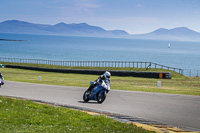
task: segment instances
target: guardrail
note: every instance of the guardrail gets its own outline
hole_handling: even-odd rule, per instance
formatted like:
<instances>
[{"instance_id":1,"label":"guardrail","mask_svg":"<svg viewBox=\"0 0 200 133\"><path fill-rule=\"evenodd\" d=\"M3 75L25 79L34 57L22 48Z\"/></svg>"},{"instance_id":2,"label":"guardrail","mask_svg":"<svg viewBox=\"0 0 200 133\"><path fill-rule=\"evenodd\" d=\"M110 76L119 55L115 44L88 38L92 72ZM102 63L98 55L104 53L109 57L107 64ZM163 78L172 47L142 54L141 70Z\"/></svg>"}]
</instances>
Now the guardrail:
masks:
<instances>
[{"instance_id":1,"label":"guardrail","mask_svg":"<svg viewBox=\"0 0 200 133\"><path fill-rule=\"evenodd\" d=\"M192 69L194 70L189 69L185 69L183 70L183 74L184 76L193 77L199 77L200 75L200 70L196 70Z\"/></svg>"},{"instance_id":2,"label":"guardrail","mask_svg":"<svg viewBox=\"0 0 200 133\"><path fill-rule=\"evenodd\" d=\"M71 67L75 66L84 67L119 67L124 68L122 67L137 68L147 68L145 69L153 68L158 69L156 68L171 70L183 75L183 69L171 67L166 66L151 62L144 62L126 61L56 61L52 60L34 59L30 59L12 58L4 58L0 57L0 62L7 62L22 63L26 63L41 64L54 65L67 66Z\"/></svg>"}]
</instances>

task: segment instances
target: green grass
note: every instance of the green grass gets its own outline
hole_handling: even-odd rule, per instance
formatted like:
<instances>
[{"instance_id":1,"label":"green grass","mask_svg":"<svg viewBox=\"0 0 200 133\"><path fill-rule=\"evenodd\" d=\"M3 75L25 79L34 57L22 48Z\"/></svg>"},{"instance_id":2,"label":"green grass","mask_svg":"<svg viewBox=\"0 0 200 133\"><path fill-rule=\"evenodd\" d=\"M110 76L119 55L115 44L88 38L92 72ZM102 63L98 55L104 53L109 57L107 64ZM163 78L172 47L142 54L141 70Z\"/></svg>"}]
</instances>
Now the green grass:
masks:
<instances>
[{"instance_id":1,"label":"green grass","mask_svg":"<svg viewBox=\"0 0 200 133\"><path fill-rule=\"evenodd\" d=\"M200 96L200 78L198 77L187 77L177 74L171 79L161 79L145 78L127 77L111 76L111 89L125 90L138 91L153 92L164 93L179 94L196 95ZM60 85L67 86L71 86L88 87L89 85L89 81L93 81L97 79L98 75L73 74L46 72L27 70L18 69L6 68L0 68L0 69L5 79L6 80L24 82L36 83L45 84ZM157 88L157 81L161 81L162 85L162 87L161 88ZM41 76L42 80L40 81L38 80L38 76Z\"/></svg>"},{"instance_id":2,"label":"green grass","mask_svg":"<svg viewBox=\"0 0 200 133\"><path fill-rule=\"evenodd\" d=\"M128 124L119 122L104 116L93 116L83 112L64 108L60 107L54 107L47 105L34 103L34 102L17 99L13 99L2 97L0 95L0 132L3 133L41 133L66 133L70 132L77 133L83 132L88 133L88 132L95 133L114 132L118 133L123 132L146 133L150 132L137 127L132 124Z\"/></svg>"},{"instance_id":3,"label":"green grass","mask_svg":"<svg viewBox=\"0 0 200 133\"><path fill-rule=\"evenodd\" d=\"M29 101L25 101L16 99L15 100L7 98L0 97L0 132L4 133L5 132L49 132L96 132L148 132L136 127L132 125L121 123L111 119L109 119L104 116L91 116L85 113L68 109L57 107L59 108L52 107L50 106L37 104ZM166 93L179 94L196 95L200 96L200 77L186 77L171 71L172 73L172 79L153 79L147 78L125 77L111 76L111 89L139 91L153 92ZM89 81L93 81L97 79L99 75L72 74L61 73L45 72L28 70L7 68L0 68L5 80L34 83L47 84L69 86L89 87ZM55 68L78 69L87 69L110 70L117 70L140 71L167 71L169 70L156 69L152 69L148 70L144 69L128 68L103 68L81 67L66 67L56 66L42 65L24 64L23 65L30 66L44 67ZM157 81L162 81L162 88L157 88ZM38 76L42 77L41 81L38 80ZM15 64L16 65L21 65L23 64ZM0 63L1 65L6 63Z\"/></svg>"}]
</instances>

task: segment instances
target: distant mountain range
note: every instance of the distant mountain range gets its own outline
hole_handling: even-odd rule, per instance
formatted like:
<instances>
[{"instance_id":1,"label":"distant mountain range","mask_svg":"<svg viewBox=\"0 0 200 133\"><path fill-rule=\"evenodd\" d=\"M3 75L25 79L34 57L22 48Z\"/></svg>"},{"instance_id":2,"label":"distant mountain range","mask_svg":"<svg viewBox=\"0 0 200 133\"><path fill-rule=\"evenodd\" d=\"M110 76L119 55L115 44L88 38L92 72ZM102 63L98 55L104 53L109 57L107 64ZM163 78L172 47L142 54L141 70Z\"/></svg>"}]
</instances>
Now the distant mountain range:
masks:
<instances>
[{"instance_id":1,"label":"distant mountain range","mask_svg":"<svg viewBox=\"0 0 200 133\"><path fill-rule=\"evenodd\" d=\"M55 25L36 24L35 24L27 22L15 20L9 20L0 23L0 32L3 33L16 33L35 34L48 34L53 35L51 34L58 35L63 35L82 36L92 36L111 37L122 37L130 35L126 32L122 30L114 30L108 31L103 29L103 28L95 26L91 26L85 23L75 24L67 24L62 22Z\"/></svg>"},{"instance_id":2,"label":"distant mountain range","mask_svg":"<svg viewBox=\"0 0 200 133\"><path fill-rule=\"evenodd\" d=\"M85 23L75 24L67 24L62 22L54 25L41 24L37 24L16 20L9 20L0 23L0 33L15 33L32 34L36 34L57 35L61 35L80 36L101 37L107 37L126 38L141 39L162 40L169 40L190 41L200 41L200 33L197 32L192 30L185 27L181 27L172 29L167 29L161 28L152 32L144 34L136 34L132 35L123 30L111 30L109 31L97 26L92 26Z\"/></svg>"},{"instance_id":3,"label":"distant mountain range","mask_svg":"<svg viewBox=\"0 0 200 133\"><path fill-rule=\"evenodd\" d=\"M200 33L192 30L186 27L180 27L172 29L168 30L170 29L161 28L150 33L144 34L132 35L133 38L138 39L144 39L161 40L169 40L186 41L200 41Z\"/></svg>"}]
</instances>

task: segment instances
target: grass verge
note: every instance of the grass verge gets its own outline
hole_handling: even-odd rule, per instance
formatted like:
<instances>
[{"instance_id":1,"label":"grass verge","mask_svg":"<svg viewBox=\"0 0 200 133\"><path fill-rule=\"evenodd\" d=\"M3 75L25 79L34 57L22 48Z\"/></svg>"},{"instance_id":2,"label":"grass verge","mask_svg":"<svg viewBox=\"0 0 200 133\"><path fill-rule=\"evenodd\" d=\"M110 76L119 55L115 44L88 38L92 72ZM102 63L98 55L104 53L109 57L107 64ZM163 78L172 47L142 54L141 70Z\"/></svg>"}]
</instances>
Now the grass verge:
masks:
<instances>
[{"instance_id":1,"label":"grass verge","mask_svg":"<svg viewBox=\"0 0 200 133\"><path fill-rule=\"evenodd\" d=\"M32 133L37 132L54 133L52 132L63 133L71 132L76 133L84 132L86 133L90 132L93 133L112 132L121 133L119 132L149 133L149 131L144 130L135 126L131 124L122 123L106 117L104 116L93 116L83 112L64 108L60 107L54 107L47 105L34 103L34 102L17 99L13 99L2 97L0 95L0 132L5 133L10 132L8 133L30 132Z\"/></svg>"}]
</instances>

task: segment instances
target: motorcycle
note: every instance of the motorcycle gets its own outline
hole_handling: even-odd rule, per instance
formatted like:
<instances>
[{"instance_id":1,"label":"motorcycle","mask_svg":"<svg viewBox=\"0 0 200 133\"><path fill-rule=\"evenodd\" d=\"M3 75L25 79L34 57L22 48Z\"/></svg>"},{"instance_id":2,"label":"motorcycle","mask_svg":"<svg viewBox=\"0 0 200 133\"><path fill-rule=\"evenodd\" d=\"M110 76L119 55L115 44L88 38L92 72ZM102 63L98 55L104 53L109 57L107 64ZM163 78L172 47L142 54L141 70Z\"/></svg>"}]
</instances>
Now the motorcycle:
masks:
<instances>
[{"instance_id":1,"label":"motorcycle","mask_svg":"<svg viewBox=\"0 0 200 133\"><path fill-rule=\"evenodd\" d=\"M94 100L98 102L99 103L105 102L103 101L106 99L107 93L110 91L106 89L106 85L104 81L100 84L97 84L92 90L90 93L87 89L84 93L83 95L83 99L86 103L87 102L90 100ZM91 82L90 80L90 85L93 84L92 80Z\"/></svg>"},{"instance_id":2,"label":"motorcycle","mask_svg":"<svg viewBox=\"0 0 200 133\"><path fill-rule=\"evenodd\" d=\"M4 86L4 79L3 78L1 79L0 77L0 89L3 84Z\"/></svg>"}]
</instances>

